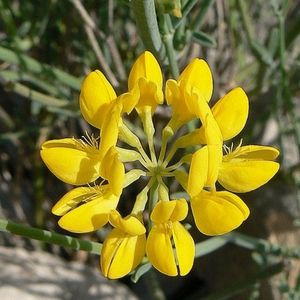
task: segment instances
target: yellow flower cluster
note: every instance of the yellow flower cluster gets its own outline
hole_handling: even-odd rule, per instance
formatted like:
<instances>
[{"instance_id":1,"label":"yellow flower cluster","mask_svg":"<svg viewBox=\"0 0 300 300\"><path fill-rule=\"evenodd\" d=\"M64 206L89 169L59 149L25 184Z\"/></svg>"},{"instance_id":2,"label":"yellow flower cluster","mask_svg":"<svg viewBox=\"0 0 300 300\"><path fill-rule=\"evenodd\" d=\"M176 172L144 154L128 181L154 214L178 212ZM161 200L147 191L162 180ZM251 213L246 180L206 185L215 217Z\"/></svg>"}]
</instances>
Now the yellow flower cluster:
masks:
<instances>
[{"instance_id":1,"label":"yellow flower cluster","mask_svg":"<svg viewBox=\"0 0 300 300\"><path fill-rule=\"evenodd\" d=\"M210 68L204 60L198 59L192 60L177 80L167 80L165 90L163 94L163 78L159 64L150 52L145 52L137 60L131 70L128 81L128 92L118 96L103 74L98 70L90 73L83 82L80 97L80 109L86 121L100 130L100 139L93 136L86 136L81 139L69 138L46 141L41 147L41 157L51 172L64 182L77 186L62 197L51 210L55 215L60 216L59 225L66 230L77 233L92 232L109 223L113 228L104 241L100 262L102 273L109 278L119 278L133 271L145 258L159 271L170 276L185 275L192 269L195 253L195 245L190 233L182 224L188 213L188 204L186 199L170 200L165 178L175 178L188 193L191 207L197 228L206 235L217 235L224 234L238 227L249 216L249 210L245 203L232 192L243 193L256 189L271 179L279 169L279 164L274 161L279 153L275 148L255 145L243 146L239 145L234 149L222 144L240 133L246 122L248 115L248 99L244 91L239 87L232 90L223 97L210 109L209 103L212 94L213 84ZM157 157L153 139L155 130L152 118L158 105L164 102L164 93L172 112L172 117L162 132L160 153ZM124 189L141 177L148 179L147 184L137 196L130 214L123 218L116 209ZM140 117L148 144L148 155L136 134L126 126L123 115L131 113L135 109ZM166 155L168 143L180 127L194 119L200 120L201 127L185 135L177 137ZM176 151L191 146L197 146L198 151L184 156L176 163L170 164ZM126 171L125 165L129 162L141 167ZM216 181L227 190L216 191ZM190 165L188 173L182 165ZM121 147L117 146L118 139L123 142ZM157 197L153 197L153 191L157 192ZM148 225L148 231L144 225L144 220ZM146 209L150 215L143 213Z\"/></svg>"}]
</instances>

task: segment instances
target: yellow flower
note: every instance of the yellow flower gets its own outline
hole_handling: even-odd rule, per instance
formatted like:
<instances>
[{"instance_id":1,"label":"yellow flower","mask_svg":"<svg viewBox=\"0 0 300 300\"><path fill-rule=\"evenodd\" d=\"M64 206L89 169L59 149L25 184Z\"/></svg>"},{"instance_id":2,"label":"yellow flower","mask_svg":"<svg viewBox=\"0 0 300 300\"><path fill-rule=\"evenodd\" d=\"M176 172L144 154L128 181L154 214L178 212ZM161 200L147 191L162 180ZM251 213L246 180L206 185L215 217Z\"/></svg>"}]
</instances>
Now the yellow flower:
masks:
<instances>
[{"instance_id":1,"label":"yellow flower","mask_svg":"<svg viewBox=\"0 0 300 300\"><path fill-rule=\"evenodd\" d=\"M246 94L242 88L238 87L233 89L220 99L216 103L211 110L214 118L220 129L222 136L222 140L226 141L233 138L241 132L245 125L248 117L249 109L249 103L248 98ZM193 134L197 136L198 143L202 144L206 144L205 128L201 127L200 129L196 130Z\"/></svg>"},{"instance_id":2,"label":"yellow flower","mask_svg":"<svg viewBox=\"0 0 300 300\"><path fill-rule=\"evenodd\" d=\"M208 174L208 155L209 153L206 145L195 153L192 158L188 180L188 185L187 190L191 197L191 206L196 225L200 232L207 235L218 235L226 233L238 227L249 215L249 210L242 200L237 196L231 193L225 191L221 192L218 192L213 189L207 192L204 188L206 185Z\"/></svg>"},{"instance_id":3,"label":"yellow flower","mask_svg":"<svg viewBox=\"0 0 300 300\"><path fill-rule=\"evenodd\" d=\"M172 108L172 118L162 132L161 148L158 158L154 142L155 127L153 121L153 115L158 105L163 103L163 79L160 67L154 56L147 51L139 56L131 69L128 80L128 92L117 96L112 86L101 72L97 70L90 73L83 82L80 95L80 109L87 122L100 130L100 139L89 136L80 139L70 138L48 141L43 144L41 150L41 157L52 173L64 182L77 186L62 197L53 208L51 212L60 217L58 224L63 228L72 232L81 233L95 231L109 222L114 228L105 239L101 253L100 266L104 276L113 279L122 277L133 271L141 262L146 254L151 264L159 271L170 276L185 275L192 269L195 253L195 244L190 234L182 224L188 213L188 205L185 199L169 200L169 190L164 178L175 178L190 195L191 208L197 228L206 235L215 235L224 234L238 227L249 215L249 210L245 203L233 192L243 193L256 189L272 178L278 170L279 164L274 161L280 152L275 148L255 145L239 146L234 150L223 143L239 134L245 125L248 115L249 105L247 96L241 88L233 89L218 101L211 109L209 105L213 89L212 75L209 66L204 60L194 59L183 71L177 81L171 79L166 82L165 94L167 102ZM131 213L123 219L116 209L124 189L142 176L149 179L137 196ZM123 121L123 115L131 113L134 107L138 113L148 145L146 151L138 136ZM171 149L167 152L170 139L178 128L196 117L201 123L201 127L190 133L175 139ZM202 147L194 153L186 155L173 164L169 165L178 148L186 147L192 145L198 145ZM147 239L142 217L145 207L150 207L149 233ZM216 191L217 181L228 191ZM130 162L130 170L125 174L124 163ZM190 163L189 174L180 166ZM118 139L129 146L117 145ZM147 206L149 192L153 197Z\"/></svg>"},{"instance_id":4,"label":"yellow flower","mask_svg":"<svg viewBox=\"0 0 300 300\"><path fill-rule=\"evenodd\" d=\"M242 193L251 191L256 189L268 182L279 170L279 163L273 161L279 155L279 151L273 147L254 145L249 145L240 147L238 147L233 151L224 156L219 172L218 179L219 183L225 188L233 192Z\"/></svg>"},{"instance_id":5,"label":"yellow flower","mask_svg":"<svg viewBox=\"0 0 300 300\"><path fill-rule=\"evenodd\" d=\"M100 129L113 101L115 101L117 97L115 92L113 88L103 74L103 73L98 70L95 70L88 75L84 80L81 87L80 100L80 109L83 116L88 123L95 127Z\"/></svg>"},{"instance_id":6,"label":"yellow flower","mask_svg":"<svg viewBox=\"0 0 300 300\"><path fill-rule=\"evenodd\" d=\"M137 267L142 260L145 254L146 237L145 233L146 229L137 216L130 215L123 219L117 211L112 211L109 218L111 225L115 227L110 233L105 240L102 247L100 264L103 275L111 279L116 279L125 276Z\"/></svg>"},{"instance_id":7,"label":"yellow flower","mask_svg":"<svg viewBox=\"0 0 300 300\"><path fill-rule=\"evenodd\" d=\"M125 93L117 97L117 96L113 88L109 82L105 77L101 71L95 70L86 76L81 87L80 100L79 98L81 112L86 121L93 126L100 129L104 126L105 119L108 120L107 116L110 116L112 111L115 109L119 111L120 117L123 112L130 113L135 106L138 99L133 95L129 93ZM118 108L114 108L115 105Z\"/></svg>"},{"instance_id":8,"label":"yellow flower","mask_svg":"<svg viewBox=\"0 0 300 300\"><path fill-rule=\"evenodd\" d=\"M163 80L161 70L159 65L153 54L146 50L143 54L141 54L134 64L130 72L128 80L128 89L131 94L138 99L137 103L135 107L139 114L143 112L146 107L150 107L153 114L158 104L163 104L163 99L162 86Z\"/></svg>"},{"instance_id":9,"label":"yellow flower","mask_svg":"<svg viewBox=\"0 0 300 300\"><path fill-rule=\"evenodd\" d=\"M172 106L173 115L172 119L176 119L177 121L176 127L180 127L180 126L197 117L195 111L191 110L190 107L191 96L195 93L200 93L204 100L204 101L209 102L212 94L213 88L213 84L212 77L210 69L208 65L205 61L201 59L195 58L190 63L184 70L179 77L177 81L170 79L166 82L166 92L165 92L167 103Z\"/></svg>"},{"instance_id":10,"label":"yellow flower","mask_svg":"<svg viewBox=\"0 0 300 300\"><path fill-rule=\"evenodd\" d=\"M148 258L151 263L156 269L165 274L170 276L174 276L178 275L178 269L181 276L186 275L192 269L195 253L195 247L193 239L183 225L178 221L182 221L187 216L188 210L188 206L185 199L177 199L179 200L165 201L159 201L154 208L151 214L151 219L154 224L147 239L146 250ZM174 250L172 244L172 243L174 243Z\"/></svg>"},{"instance_id":11,"label":"yellow flower","mask_svg":"<svg viewBox=\"0 0 300 300\"><path fill-rule=\"evenodd\" d=\"M122 163L119 159L119 155L116 149L112 146L108 151L101 163L97 149L81 141L73 139L58 140L48 141L42 145L41 155L48 168L59 178L68 183L81 185L94 181L100 176L108 181L106 185L90 187L79 187L72 190L62 197L53 208L52 212L61 217L58 224L63 228L72 232L80 233L94 231L105 225L108 221L108 215L111 209L115 209L122 191L125 173L124 167ZM93 159L88 160L90 152L94 153ZM74 148L67 148L73 145L77 146Z\"/></svg>"},{"instance_id":12,"label":"yellow flower","mask_svg":"<svg viewBox=\"0 0 300 300\"><path fill-rule=\"evenodd\" d=\"M96 145L89 144L81 140L70 138L63 139L46 141L46 142L42 144L40 153L43 160L51 172L61 180L69 184L76 185L83 185L94 181L100 177L100 166L101 162L99 152Z\"/></svg>"},{"instance_id":13,"label":"yellow flower","mask_svg":"<svg viewBox=\"0 0 300 300\"><path fill-rule=\"evenodd\" d=\"M78 187L65 194L55 205L52 209L52 213L61 217L58 223L62 228L71 232L80 233L92 232L99 229L108 222L110 211L116 208L120 197L113 194L113 193L109 184L105 185L92 187Z\"/></svg>"},{"instance_id":14,"label":"yellow flower","mask_svg":"<svg viewBox=\"0 0 300 300\"><path fill-rule=\"evenodd\" d=\"M208 152L207 145L193 154L190 169L187 189L191 197L191 203L193 215L198 228L202 233L210 235L219 234L223 234L232 230L239 226L249 215L248 208L238 196L228 192L217 192L213 190L210 192L204 190L207 181L208 173ZM273 161L279 154L278 150L271 147L249 145L251 146L238 147L235 151L231 152L224 156L218 175L218 180L222 186L231 191L241 193L253 190L268 182L277 172L279 168L279 164ZM226 219L223 215L227 215Z\"/></svg>"},{"instance_id":15,"label":"yellow flower","mask_svg":"<svg viewBox=\"0 0 300 300\"><path fill-rule=\"evenodd\" d=\"M187 189L191 197L192 210L198 229L202 232L209 235L226 233L238 227L248 216L249 212L242 200L232 193L215 191L215 182L218 180L222 186L230 191L239 193L246 192L256 189L270 180L277 172L279 168L279 164L273 161L278 156L279 152L276 148L250 145L242 147L238 146L234 151L230 151L225 147L228 153L220 158L215 156L213 152L209 151L209 136L212 131L208 130L205 125L190 135L187 135L179 142L185 144L191 136L191 143L201 142L207 145L194 153L191 162ZM223 140L227 140L237 135L243 128L246 122L248 115L248 99L242 88L236 88L220 99L212 109L212 113L221 131ZM202 188L209 187L212 191L209 193ZM213 176L209 170L211 164L214 171ZM228 217L216 218L217 215L221 216L225 215ZM215 223L212 221L216 219Z\"/></svg>"},{"instance_id":16,"label":"yellow flower","mask_svg":"<svg viewBox=\"0 0 300 300\"><path fill-rule=\"evenodd\" d=\"M227 191L213 192L202 190L199 194L191 199L191 206L196 225L200 232L207 235L220 235L231 231L241 225L241 224L249 215L249 209L241 199L236 195Z\"/></svg>"}]
</instances>

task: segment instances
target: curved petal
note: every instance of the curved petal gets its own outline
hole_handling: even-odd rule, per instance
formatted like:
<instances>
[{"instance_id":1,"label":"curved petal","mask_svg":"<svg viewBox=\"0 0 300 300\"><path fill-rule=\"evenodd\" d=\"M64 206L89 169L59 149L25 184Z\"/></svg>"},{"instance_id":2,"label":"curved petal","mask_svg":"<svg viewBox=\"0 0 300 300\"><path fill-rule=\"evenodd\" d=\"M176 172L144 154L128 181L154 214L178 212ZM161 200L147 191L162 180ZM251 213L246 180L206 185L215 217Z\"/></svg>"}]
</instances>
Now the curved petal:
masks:
<instances>
[{"instance_id":1,"label":"curved petal","mask_svg":"<svg viewBox=\"0 0 300 300\"><path fill-rule=\"evenodd\" d=\"M172 229L174 242L175 246L177 259L180 273L181 277L189 273L193 265L195 254L195 245L193 239L189 233L182 224L178 222L174 222L172 225Z\"/></svg>"},{"instance_id":2,"label":"curved petal","mask_svg":"<svg viewBox=\"0 0 300 300\"><path fill-rule=\"evenodd\" d=\"M207 180L208 166L208 148L209 147L205 146L194 153L192 157L189 173L187 190L190 196L192 197L196 196L201 192L204 187Z\"/></svg>"},{"instance_id":3,"label":"curved petal","mask_svg":"<svg viewBox=\"0 0 300 300\"><path fill-rule=\"evenodd\" d=\"M105 276L111 279L115 279L120 278L126 275L132 271L142 260L145 254L145 249L146 239L145 234L138 236L131 236L129 237L120 230L115 228L108 236L105 241L101 253L101 258L100 262L102 271Z\"/></svg>"},{"instance_id":4,"label":"curved petal","mask_svg":"<svg viewBox=\"0 0 300 300\"><path fill-rule=\"evenodd\" d=\"M159 104L163 102L162 84L163 80L161 70L159 65L157 61L153 55L150 52L146 51L136 60L130 72L128 82L128 87L129 91L135 94L139 93L139 100L136 105L136 109L139 114L143 111L144 107L150 106L153 115L158 103Z\"/></svg>"},{"instance_id":5,"label":"curved petal","mask_svg":"<svg viewBox=\"0 0 300 300\"><path fill-rule=\"evenodd\" d=\"M235 158L250 160L273 160L277 158L279 154L279 150L273 147L268 146L254 145L248 145L240 147L236 149L231 153L223 157L224 161L228 161L232 156Z\"/></svg>"},{"instance_id":6,"label":"curved petal","mask_svg":"<svg viewBox=\"0 0 300 300\"><path fill-rule=\"evenodd\" d=\"M202 130L203 127L196 129L182 136L181 136L175 141L176 147L181 148L185 148L191 146L199 145L203 145L207 143L206 142L204 134L204 130ZM201 130L201 135L200 133Z\"/></svg>"},{"instance_id":7,"label":"curved petal","mask_svg":"<svg viewBox=\"0 0 300 300\"><path fill-rule=\"evenodd\" d=\"M114 90L103 74L103 73L97 70L90 73L84 80L81 87L80 100L80 109L85 120L92 125L97 128L101 128L104 119L107 113L108 108L110 103L117 97Z\"/></svg>"},{"instance_id":8,"label":"curved petal","mask_svg":"<svg viewBox=\"0 0 300 300\"><path fill-rule=\"evenodd\" d=\"M143 110L146 107L150 106L152 115L155 111L158 104L162 104L163 102L163 95L162 90L158 88L157 84L150 81L144 78L140 78L138 82L138 84L136 88L132 90L134 94L138 93L134 90L138 89L140 97L139 95L139 100L135 107L138 113L140 114Z\"/></svg>"},{"instance_id":9,"label":"curved petal","mask_svg":"<svg viewBox=\"0 0 300 300\"><path fill-rule=\"evenodd\" d=\"M220 128L224 141L228 140L234 137L239 134L244 127L246 123L248 117L249 109L249 103L248 98L246 94L242 88L238 87L229 92L223 97L213 106L212 111L214 117Z\"/></svg>"},{"instance_id":10,"label":"curved petal","mask_svg":"<svg viewBox=\"0 0 300 300\"><path fill-rule=\"evenodd\" d=\"M150 217L153 222L156 223L163 223L167 222L170 218L176 206L176 201L159 201L155 206L152 212Z\"/></svg>"},{"instance_id":11,"label":"curved petal","mask_svg":"<svg viewBox=\"0 0 300 300\"><path fill-rule=\"evenodd\" d=\"M220 145L207 145L208 151L208 172L207 177L206 186L211 187L213 187L217 181L220 168L222 161L223 154L222 153L222 146Z\"/></svg>"},{"instance_id":12,"label":"curved petal","mask_svg":"<svg viewBox=\"0 0 300 300\"><path fill-rule=\"evenodd\" d=\"M138 89L133 89L132 91L125 93L124 93L118 97L117 101L120 101L122 104L122 113L126 113L129 114L134 109L138 102L140 97L140 94Z\"/></svg>"},{"instance_id":13,"label":"curved petal","mask_svg":"<svg viewBox=\"0 0 300 300\"><path fill-rule=\"evenodd\" d=\"M176 276L178 273L174 256L171 242L170 238L171 234L165 224L158 225L154 225L149 234L147 239L146 246L146 252L149 260L154 267L159 271L164 274L171 276Z\"/></svg>"},{"instance_id":14,"label":"curved petal","mask_svg":"<svg viewBox=\"0 0 300 300\"><path fill-rule=\"evenodd\" d=\"M185 219L188 213L188 206L187 201L183 198L175 200L171 200L171 202L175 201L176 203L176 205L170 217L170 221L174 222L175 221L181 221Z\"/></svg>"},{"instance_id":15,"label":"curved petal","mask_svg":"<svg viewBox=\"0 0 300 300\"><path fill-rule=\"evenodd\" d=\"M221 132L217 122L216 121L208 104L204 101L203 97L199 97L199 95L195 94L193 94L191 98L190 105L190 109L194 109L193 110L200 119L203 127L204 128L204 132L206 143L206 144L210 144L214 145L223 144L223 140Z\"/></svg>"},{"instance_id":16,"label":"curved petal","mask_svg":"<svg viewBox=\"0 0 300 300\"><path fill-rule=\"evenodd\" d=\"M48 141L43 144L40 154L44 162L52 173L61 180L69 184L78 185L86 184L96 180L100 175L99 169L101 163L101 159L96 149L75 139L67 138L69 139L54 140Z\"/></svg>"},{"instance_id":17,"label":"curved petal","mask_svg":"<svg viewBox=\"0 0 300 300\"><path fill-rule=\"evenodd\" d=\"M243 215L245 221L247 219L250 213L248 206L244 203L242 199L236 195L230 192L226 191L219 191L215 194L220 198L222 198L227 201L231 203L236 206L240 210Z\"/></svg>"},{"instance_id":18,"label":"curved petal","mask_svg":"<svg viewBox=\"0 0 300 300\"><path fill-rule=\"evenodd\" d=\"M158 223L164 223L170 220L173 221L180 221L184 219L187 215L188 211L188 206L186 200L182 198L182 199L173 200L169 201L159 201L154 208L152 212L150 217L153 222Z\"/></svg>"},{"instance_id":19,"label":"curved petal","mask_svg":"<svg viewBox=\"0 0 300 300\"><path fill-rule=\"evenodd\" d=\"M195 118L195 114L191 113L189 109L186 104L184 96L182 93L178 84L175 80L171 79L169 79L166 83L166 88L165 92L167 104L172 106L173 118L177 119L175 120L181 125L177 125L179 128L182 124L186 123L194 118Z\"/></svg>"},{"instance_id":20,"label":"curved petal","mask_svg":"<svg viewBox=\"0 0 300 300\"><path fill-rule=\"evenodd\" d=\"M119 154L115 147L111 147L103 158L100 169L101 177L105 178L109 183L111 187L112 191L116 196L120 196L122 192L123 188L123 185L125 177L125 168L122 162L120 161Z\"/></svg>"},{"instance_id":21,"label":"curved petal","mask_svg":"<svg viewBox=\"0 0 300 300\"><path fill-rule=\"evenodd\" d=\"M122 104L120 101L116 101L118 102L113 103L108 111L106 116L103 122L100 136L101 138L99 147L99 151L101 158L102 156L103 158L106 153L112 146L116 146L119 132L119 127L121 123L122 119L121 121Z\"/></svg>"},{"instance_id":22,"label":"curved petal","mask_svg":"<svg viewBox=\"0 0 300 300\"><path fill-rule=\"evenodd\" d=\"M147 51L144 52L144 53L140 55L132 67L132 68L129 75L128 82L128 89L131 90L133 89L140 79L140 78L144 78L148 81L152 82L156 84L158 89L162 89L162 82L163 82L161 70L159 65L156 59L151 52Z\"/></svg>"},{"instance_id":23,"label":"curved petal","mask_svg":"<svg viewBox=\"0 0 300 300\"><path fill-rule=\"evenodd\" d=\"M76 208L67 213L61 217L58 223L62 228L71 232L80 233L91 232L96 230L102 227L108 222L109 216L110 211L116 208L119 198L113 195L109 194L102 195L97 199L95 199Z\"/></svg>"},{"instance_id":24,"label":"curved petal","mask_svg":"<svg viewBox=\"0 0 300 300\"><path fill-rule=\"evenodd\" d=\"M130 215L124 218L118 213L119 212L115 210L111 212L109 217L109 221L111 224L113 226L132 236L145 234L146 230L143 224L134 216Z\"/></svg>"},{"instance_id":25,"label":"curved petal","mask_svg":"<svg viewBox=\"0 0 300 300\"><path fill-rule=\"evenodd\" d=\"M95 188L87 187L79 187L73 189L67 193L56 203L52 209L52 213L58 216L61 216L65 214L70 210L78 206L80 203L89 201L99 194L99 193Z\"/></svg>"},{"instance_id":26,"label":"curved petal","mask_svg":"<svg viewBox=\"0 0 300 300\"><path fill-rule=\"evenodd\" d=\"M196 225L200 232L207 235L219 235L227 233L233 230L239 226L245 220L248 215L246 206L241 199L237 196L228 192L224 192L218 193L220 192L212 193L204 191L196 197L192 198L191 201L192 212L195 220ZM224 196L224 193L228 193Z\"/></svg>"},{"instance_id":27,"label":"curved petal","mask_svg":"<svg viewBox=\"0 0 300 300\"><path fill-rule=\"evenodd\" d=\"M196 88L197 90L203 97L206 102L209 102L211 98L213 90L213 84L212 75L210 69L208 65L203 59L194 58L184 70L179 77L178 81L180 85L184 82L185 89L191 91L192 88Z\"/></svg>"},{"instance_id":28,"label":"curved petal","mask_svg":"<svg viewBox=\"0 0 300 300\"><path fill-rule=\"evenodd\" d=\"M271 161L240 160L233 160L229 162L223 162L220 169L219 174L218 181L222 186L230 191L235 192L242 193L251 191L256 189L266 183L276 174L279 169L279 164L275 162Z\"/></svg>"}]
</instances>

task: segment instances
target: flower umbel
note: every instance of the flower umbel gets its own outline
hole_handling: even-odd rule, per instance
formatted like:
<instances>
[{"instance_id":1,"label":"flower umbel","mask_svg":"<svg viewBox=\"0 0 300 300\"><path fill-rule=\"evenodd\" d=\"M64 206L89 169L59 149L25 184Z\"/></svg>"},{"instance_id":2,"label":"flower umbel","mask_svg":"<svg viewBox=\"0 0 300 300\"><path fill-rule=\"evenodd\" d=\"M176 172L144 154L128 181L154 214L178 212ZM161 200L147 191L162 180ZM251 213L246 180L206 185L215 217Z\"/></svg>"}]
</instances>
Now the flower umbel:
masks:
<instances>
[{"instance_id":1,"label":"flower umbel","mask_svg":"<svg viewBox=\"0 0 300 300\"><path fill-rule=\"evenodd\" d=\"M218 235L227 233L241 225L249 217L249 209L242 199L234 193L245 193L258 188L269 181L279 169L279 164L274 161L280 153L276 148L256 145L229 147L225 143L239 134L245 125L248 115L249 105L246 93L239 87L232 90L223 97L210 109L209 103L213 88L212 74L208 65L204 60L196 58L186 67L177 80L170 79L166 82L165 95L167 104L171 107L172 117L162 131L160 147L154 143L155 128L152 118L158 106L164 101L162 72L158 63L153 55L146 51L135 62L130 72L128 82L128 92L118 96L102 72L96 70L87 75L82 84L80 96L80 109L85 120L99 130L99 138L87 135L81 139L69 138L47 141L42 144L41 157L51 172L61 180L76 187L64 195L53 207L52 212L60 218L58 222L61 227L71 232L82 233L95 231L109 223L113 228L104 241L101 253L101 269L104 276L113 279L122 277L135 270L140 263L148 260L157 270L169 276L186 275L192 269L195 253L195 245L192 237L182 222L188 215L188 199L197 228L205 235ZM129 214L124 219L117 210L124 189L142 177L147 181L137 196ZM124 116L135 109L141 121L147 142L145 146L124 120ZM187 193L187 199L170 200L169 180L174 178ZM182 136L174 135L180 128L193 119L199 120L201 125L195 130ZM178 148L193 148L175 163L175 154ZM217 191L217 181L225 190ZM123 143L117 146L118 140Z\"/></svg>"}]
</instances>

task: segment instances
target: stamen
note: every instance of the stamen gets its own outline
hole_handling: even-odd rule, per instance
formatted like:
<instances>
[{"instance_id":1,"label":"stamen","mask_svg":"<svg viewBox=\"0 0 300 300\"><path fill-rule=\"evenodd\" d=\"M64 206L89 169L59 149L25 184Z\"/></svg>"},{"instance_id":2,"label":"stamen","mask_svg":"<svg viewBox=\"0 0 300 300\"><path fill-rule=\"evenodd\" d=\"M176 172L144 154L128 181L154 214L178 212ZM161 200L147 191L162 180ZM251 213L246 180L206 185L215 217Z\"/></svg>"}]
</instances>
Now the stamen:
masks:
<instances>
[{"instance_id":1,"label":"stamen","mask_svg":"<svg viewBox=\"0 0 300 300\"><path fill-rule=\"evenodd\" d=\"M96 148L97 149L99 145L99 137L95 138L93 133L91 134L90 134L86 131L85 130L85 135L82 136L80 140L86 147L87 145L93 148Z\"/></svg>"}]
</instances>

